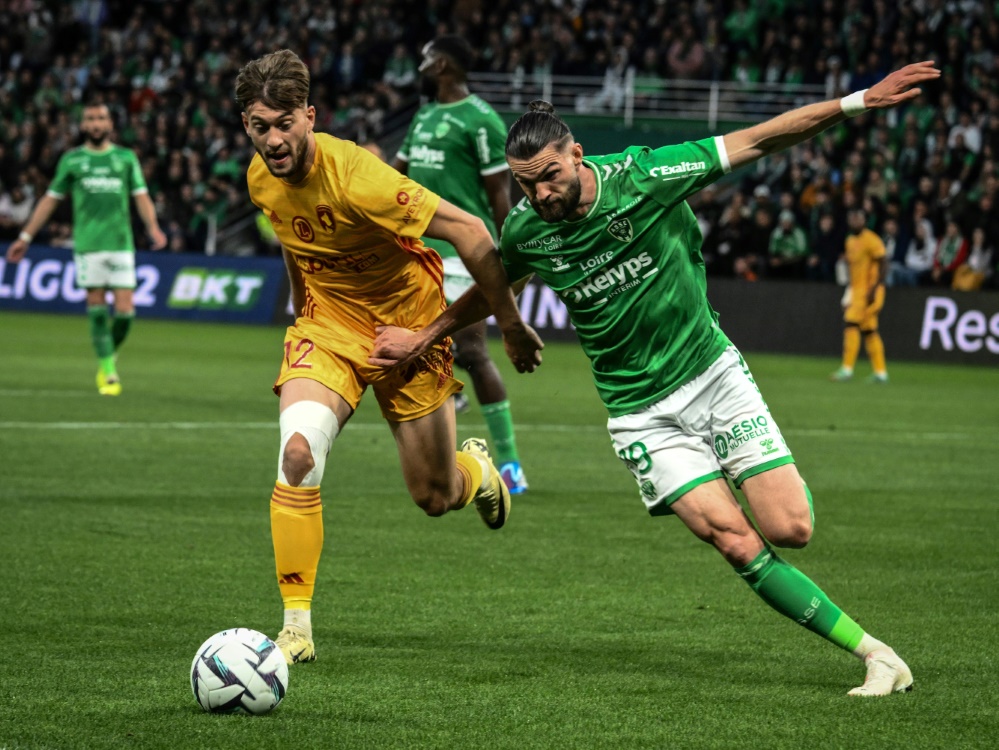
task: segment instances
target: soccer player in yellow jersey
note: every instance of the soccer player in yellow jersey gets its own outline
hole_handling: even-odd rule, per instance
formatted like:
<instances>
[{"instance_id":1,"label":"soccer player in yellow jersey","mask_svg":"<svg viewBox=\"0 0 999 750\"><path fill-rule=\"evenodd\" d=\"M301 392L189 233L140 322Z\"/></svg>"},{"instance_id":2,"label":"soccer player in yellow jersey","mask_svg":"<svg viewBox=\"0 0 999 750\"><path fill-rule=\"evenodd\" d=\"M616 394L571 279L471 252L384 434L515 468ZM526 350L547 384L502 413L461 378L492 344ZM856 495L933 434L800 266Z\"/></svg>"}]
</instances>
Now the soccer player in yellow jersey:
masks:
<instances>
[{"instance_id":1,"label":"soccer player in yellow jersey","mask_svg":"<svg viewBox=\"0 0 999 750\"><path fill-rule=\"evenodd\" d=\"M845 382L851 380L858 355L862 336L873 371L869 382L882 384L888 382L883 342L878 331L878 316L884 304L885 296L885 284L888 262L885 246L877 234L866 227L867 216L863 209L855 208L848 213L848 226L850 231L845 242L845 257L849 267L849 286L844 298L844 328L843 357L841 367L829 377L835 382Z\"/></svg>"},{"instance_id":2,"label":"soccer player in yellow jersey","mask_svg":"<svg viewBox=\"0 0 999 750\"><path fill-rule=\"evenodd\" d=\"M449 342L443 342L406 368L385 369L367 363L378 330L389 325L419 330L444 310L442 260L419 241L425 235L451 242L485 293L502 331L506 350L518 371L532 371L540 361L541 341L520 317L492 238L482 221L457 208L352 143L313 131L316 110L309 103L309 69L292 51L282 50L252 61L240 70L235 87L244 126L257 152L247 172L250 199L268 216L282 245L298 319L285 336L281 371L274 387L280 398L280 443L278 471L269 509L278 580L285 609L284 626L276 640L289 663L316 659L310 610L323 539L320 485L330 447L370 384L395 439L406 485L418 507L435 517L473 502L489 529L500 529L509 514L510 495L480 438L467 439L456 454L456 427L451 397L461 386L453 377Z\"/></svg>"}]
</instances>

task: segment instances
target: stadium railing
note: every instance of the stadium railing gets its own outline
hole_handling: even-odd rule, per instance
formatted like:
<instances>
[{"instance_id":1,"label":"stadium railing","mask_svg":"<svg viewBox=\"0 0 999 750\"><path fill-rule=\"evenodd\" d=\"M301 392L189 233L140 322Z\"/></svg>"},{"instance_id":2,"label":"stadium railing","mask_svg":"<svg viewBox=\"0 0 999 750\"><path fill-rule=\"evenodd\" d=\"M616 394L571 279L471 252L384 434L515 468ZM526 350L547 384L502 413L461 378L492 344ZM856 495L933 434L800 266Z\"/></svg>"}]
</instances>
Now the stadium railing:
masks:
<instances>
[{"instance_id":1,"label":"stadium railing","mask_svg":"<svg viewBox=\"0 0 999 750\"><path fill-rule=\"evenodd\" d=\"M678 79L644 78L630 69L622 76L586 77L520 73L473 73L469 75L470 88L499 111L523 112L532 99L543 99L552 103L559 112L598 115L621 120L625 126L632 126L636 118L668 119L705 122L712 129L720 122L754 122L766 120L787 110L824 99L826 89L821 85L778 83L744 83Z\"/></svg>"}]
</instances>

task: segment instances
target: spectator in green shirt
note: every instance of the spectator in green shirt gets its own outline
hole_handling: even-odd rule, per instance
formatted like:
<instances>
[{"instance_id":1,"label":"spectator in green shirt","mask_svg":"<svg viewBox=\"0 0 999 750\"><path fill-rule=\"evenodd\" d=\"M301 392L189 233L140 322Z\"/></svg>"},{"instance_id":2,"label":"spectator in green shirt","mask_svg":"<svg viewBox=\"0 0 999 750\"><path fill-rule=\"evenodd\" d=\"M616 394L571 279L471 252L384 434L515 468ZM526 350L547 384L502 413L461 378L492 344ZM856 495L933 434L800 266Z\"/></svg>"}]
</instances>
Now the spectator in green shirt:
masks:
<instances>
[{"instance_id":1,"label":"spectator in green shirt","mask_svg":"<svg viewBox=\"0 0 999 750\"><path fill-rule=\"evenodd\" d=\"M804 277L805 262L809 254L809 248L805 233L796 223L796 218L793 212L789 210L783 210L779 216L778 225L771 235L769 245L768 276L778 278L792 278L799 279Z\"/></svg>"}]
</instances>

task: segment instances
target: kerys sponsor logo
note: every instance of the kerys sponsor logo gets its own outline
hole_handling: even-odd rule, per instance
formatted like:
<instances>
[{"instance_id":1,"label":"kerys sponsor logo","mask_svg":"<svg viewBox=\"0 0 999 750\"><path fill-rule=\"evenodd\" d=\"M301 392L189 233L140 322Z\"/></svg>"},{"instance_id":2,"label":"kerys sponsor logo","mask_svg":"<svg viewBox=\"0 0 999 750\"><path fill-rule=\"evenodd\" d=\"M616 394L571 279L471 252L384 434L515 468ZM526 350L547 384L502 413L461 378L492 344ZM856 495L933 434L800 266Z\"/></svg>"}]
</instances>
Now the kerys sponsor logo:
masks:
<instances>
[{"instance_id":1,"label":"kerys sponsor logo","mask_svg":"<svg viewBox=\"0 0 999 750\"><path fill-rule=\"evenodd\" d=\"M628 289L638 286L643 281L658 272L658 267L648 268L654 265L654 259L647 253L643 252L637 257L628 259L586 279L582 282L561 292L562 297L576 303L595 299L595 305L605 304L608 299Z\"/></svg>"},{"instance_id":2,"label":"kerys sponsor logo","mask_svg":"<svg viewBox=\"0 0 999 750\"><path fill-rule=\"evenodd\" d=\"M425 145L415 145L411 148L409 157L411 163L418 163L422 166L438 166L438 168L442 168L445 161L445 151L431 148Z\"/></svg>"},{"instance_id":3,"label":"kerys sponsor logo","mask_svg":"<svg viewBox=\"0 0 999 750\"><path fill-rule=\"evenodd\" d=\"M123 188L124 184L122 179L118 177L106 176L88 176L81 179L80 183L87 192L94 193L115 193L120 192Z\"/></svg>"}]
</instances>

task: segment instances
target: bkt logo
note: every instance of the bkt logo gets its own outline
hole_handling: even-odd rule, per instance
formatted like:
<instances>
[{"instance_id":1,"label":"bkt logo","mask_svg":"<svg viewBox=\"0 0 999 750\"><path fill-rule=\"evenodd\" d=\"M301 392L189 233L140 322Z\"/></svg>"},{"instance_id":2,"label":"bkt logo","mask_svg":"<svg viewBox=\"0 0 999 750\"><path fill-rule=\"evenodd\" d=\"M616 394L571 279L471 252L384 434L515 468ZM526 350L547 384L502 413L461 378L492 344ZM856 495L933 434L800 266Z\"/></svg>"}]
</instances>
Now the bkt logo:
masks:
<instances>
[{"instance_id":1,"label":"bkt logo","mask_svg":"<svg viewBox=\"0 0 999 750\"><path fill-rule=\"evenodd\" d=\"M259 298L265 279L265 274L261 272L238 273L230 270L187 267L180 270L175 278L168 301L168 306L175 309L238 310L246 310L252 308Z\"/></svg>"},{"instance_id":2,"label":"bkt logo","mask_svg":"<svg viewBox=\"0 0 999 750\"><path fill-rule=\"evenodd\" d=\"M652 265L654 261L648 253L643 252L636 258L629 259L600 273L573 287L568 288L564 293L571 296L576 303L586 300L607 290L616 284L621 285L637 280L644 269Z\"/></svg>"}]
</instances>

